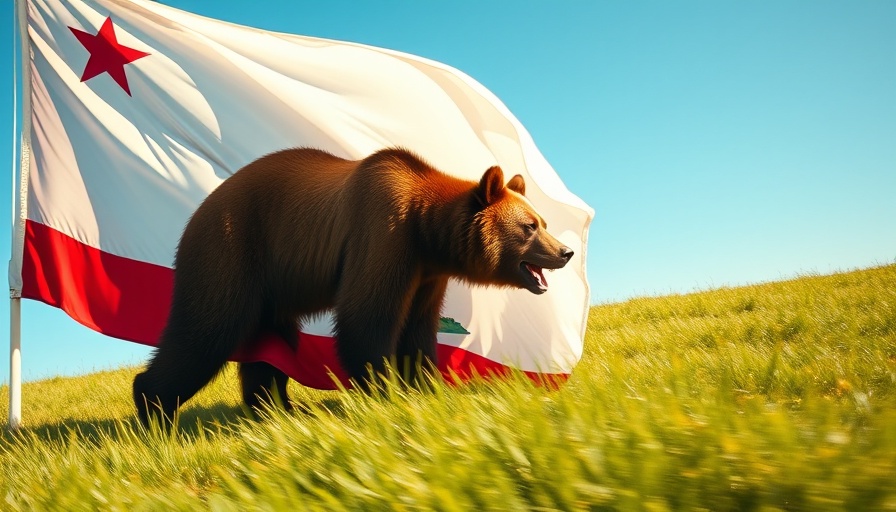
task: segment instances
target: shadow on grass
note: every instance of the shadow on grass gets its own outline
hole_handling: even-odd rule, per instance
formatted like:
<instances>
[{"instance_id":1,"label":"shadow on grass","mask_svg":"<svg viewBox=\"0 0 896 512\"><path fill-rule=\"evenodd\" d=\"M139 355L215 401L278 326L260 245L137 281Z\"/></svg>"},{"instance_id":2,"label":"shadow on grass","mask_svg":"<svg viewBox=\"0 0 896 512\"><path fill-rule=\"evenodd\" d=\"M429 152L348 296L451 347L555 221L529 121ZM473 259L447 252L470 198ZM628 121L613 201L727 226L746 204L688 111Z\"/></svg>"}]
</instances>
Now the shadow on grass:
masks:
<instances>
[{"instance_id":1,"label":"shadow on grass","mask_svg":"<svg viewBox=\"0 0 896 512\"><path fill-rule=\"evenodd\" d=\"M330 415L337 418L344 419L350 414L346 408L344 400L328 397L312 399L301 402L292 402L293 409L291 414L296 417L312 418L322 415Z\"/></svg>"},{"instance_id":2,"label":"shadow on grass","mask_svg":"<svg viewBox=\"0 0 896 512\"><path fill-rule=\"evenodd\" d=\"M16 432L3 429L0 438L4 443L13 444L22 439L36 438L42 442L61 442L75 437L80 441L98 443L103 439L115 441L146 434L145 430L140 426L136 415L128 418L95 420L67 419L59 422L31 427L26 425ZM192 407L180 413L177 424L177 434L192 437L196 436L200 431L211 429L226 433L229 429L216 427L234 426L244 420L252 418L241 405L226 405L220 404L209 407Z\"/></svg>"},{"instance_id":3,"label":"shadow on grass","mask_svg":"<svg viewBox=\"0 0 896 512\"><path fill-rule=\"evenodd\" d=\"M79 441L97 444L104 440L118 441L135 436L156 435L144 430L135 415L127 418L90 420L82 419L67 419L59 422L30 427L26 425L16 432L0 428L0 442L7 444L14 444L24 439L36 439L42 442L58 443L75 438ZM184 409L179 413L176 430L178 436L195 437L202 432L213 431L219 434L230 435L232 428L244 422L266 421L267 412L258 418L240 404L234 405L217 404L210 407L195 406ZM320 414L329 414L343 419L348 413L343 400L331 397L324 397L292 403L293 409L290 415L311 418ZM281 410L277 410L272 414L284 414Z\"/></svg>"}]
</instances>

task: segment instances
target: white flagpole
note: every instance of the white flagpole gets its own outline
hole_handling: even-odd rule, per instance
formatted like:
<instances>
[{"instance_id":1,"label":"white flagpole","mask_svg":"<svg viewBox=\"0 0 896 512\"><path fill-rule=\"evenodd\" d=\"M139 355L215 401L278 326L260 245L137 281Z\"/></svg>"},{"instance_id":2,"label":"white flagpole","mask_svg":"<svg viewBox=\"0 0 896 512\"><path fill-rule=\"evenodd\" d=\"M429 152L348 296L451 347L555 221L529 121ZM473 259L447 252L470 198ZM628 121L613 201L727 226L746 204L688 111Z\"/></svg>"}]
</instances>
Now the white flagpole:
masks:
<instances>
[{"instance_id":1,"label":"white flagpole","mask_svg":"<svg viewBox=\"0 0 896 512\"><path fill-rule=\"evenodd\" d=\"M22 405L21 380L21 341L20 314L21 298L10 298L10 365L9 398L9 407L8 428L11 430L16 430L21 426L22 422L21 403Z\"/></svg>"},{"instance_id":2,"label":"white flagpole","mask_svg":"<svg viewBox=\"0 0 896 512\"><path fill-rule=\"evenodd\" d=\"M20 273L24 242L24 228L27 204L27 178L30 165L30 58L27 32L26 9L26 0L16 0L14 4L16 12L13 34L13 63L15 69L16 27L21 38L21 75L14 69L13 102L13 113L14 139L12 155L12 244L11 265ZM10 286L10 355L8 428L14 431L22 425L21 338L21 290ZM16 117L17 85L20 75L22 82L22 117L20 175L17 197L16 176Z\"/></svg>"},{"instance_id":3,"label":"white flagpole","mask_svg":"<svg viewBox=\"0 0 896 512\"><path fill-rule=\"evenodd\" d=\"M15 291L10 287L10 353L8 427L11 431L18 429L21 423L21 361L20 298L15 297ZM19 21L19 0L13 3L16 14L12 31L13 37L13 57L12 62L14 70L13 75L13 137L11 173L12 181L11 192L12 216L12 241L11 248L15 247L17 221L16 186L17 128L17 87L18 75L15 71L16 63L16 40Z\"/></svg>"}]
</instances>

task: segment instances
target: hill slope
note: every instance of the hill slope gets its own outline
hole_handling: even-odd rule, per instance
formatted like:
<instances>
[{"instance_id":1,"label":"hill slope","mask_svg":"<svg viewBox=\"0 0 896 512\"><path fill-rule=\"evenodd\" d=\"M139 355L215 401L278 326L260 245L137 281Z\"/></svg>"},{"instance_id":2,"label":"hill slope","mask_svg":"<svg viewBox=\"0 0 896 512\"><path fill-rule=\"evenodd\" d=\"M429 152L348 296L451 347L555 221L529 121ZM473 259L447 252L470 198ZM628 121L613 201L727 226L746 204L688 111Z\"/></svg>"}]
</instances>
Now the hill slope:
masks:
<instances>
[{"instance_id":1,"label":"hill slope","mask_svg":"<svg viewBox=\"0 0 896 512\"><path fill-rule=\"evenodd\" d=\"M213 509L236 510L298 508L314 510L363 509L509 510L532 509L707 509L872 510L896 509L896 287L896 264L862 271L686 295L633 300L591 309L584 357L568 384L557 392L536 388L524 379L455 388L440 385L430 392L396 392L390 398L374 399L351 393L326 393L294 388L293 395L308 406L308 412L256 422L245 419L238 405L235 373L231 368L186 406L175 435L144 431L134 423L128 389L136 368L25 384L24 431L0 438L0 497L10 509Z\"/></svg>"}]
</instances>

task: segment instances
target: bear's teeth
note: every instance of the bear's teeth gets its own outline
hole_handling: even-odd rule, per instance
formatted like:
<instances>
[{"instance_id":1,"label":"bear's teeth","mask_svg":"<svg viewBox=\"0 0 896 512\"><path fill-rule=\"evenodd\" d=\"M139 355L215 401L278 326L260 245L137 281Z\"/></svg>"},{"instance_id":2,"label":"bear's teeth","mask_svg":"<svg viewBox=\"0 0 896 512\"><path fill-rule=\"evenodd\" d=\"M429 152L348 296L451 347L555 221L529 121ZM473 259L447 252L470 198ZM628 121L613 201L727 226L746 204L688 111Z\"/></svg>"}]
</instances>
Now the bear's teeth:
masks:
<instances>
[{"instance_id":1,"label":"bear's teeth","mask_svg":"<svg viewBox=\"0 0 896 512\"><path fill-rule=\"evenodd\" d=\"M539 286L547 287L547 283L545 278L543 274L543 269L534 265L526 263L526 266L529 271L536 280Z\"/></svg>"}]
</instances>

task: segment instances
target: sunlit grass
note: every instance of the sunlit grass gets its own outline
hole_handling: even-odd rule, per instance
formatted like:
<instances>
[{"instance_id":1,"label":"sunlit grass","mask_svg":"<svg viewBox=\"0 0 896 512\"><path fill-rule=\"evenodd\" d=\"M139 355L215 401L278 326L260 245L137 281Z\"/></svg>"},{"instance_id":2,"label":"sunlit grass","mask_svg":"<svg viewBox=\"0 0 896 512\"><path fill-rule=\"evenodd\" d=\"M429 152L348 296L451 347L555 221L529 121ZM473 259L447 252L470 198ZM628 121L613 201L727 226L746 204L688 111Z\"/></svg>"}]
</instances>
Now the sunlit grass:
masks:
<instances>
[{"instance_id":1,"label":"sunlit grass","mask_svg":"<svg viewBox=\"0 0 896 512\"><path fill-rule=\"evenodd\" d=\"M308 409L292 416L279 413L260 423L246 418L239 405L235 373L231 368L186 406L174 435L145 431L134 422L129 387L137 368L25 384L24 395L25 430L0 438L0 509L239 510L551 510L621 509L626 510L896 510L896 265L855 272L679 296L641 299L591 309L584 357L569 382L556 392L537 388L524 378L415 392L394 389L388 398L291 388L292 395Z\"/></svg>"}]
</instances>

